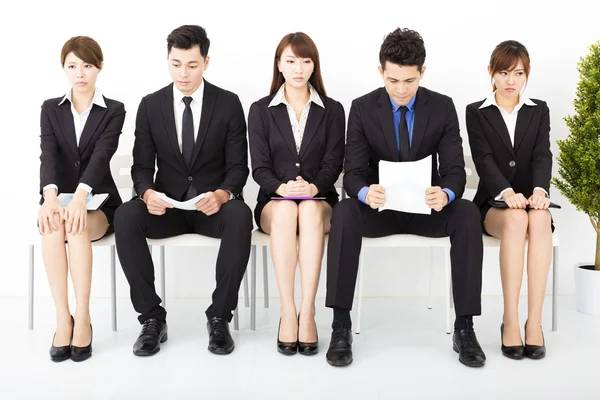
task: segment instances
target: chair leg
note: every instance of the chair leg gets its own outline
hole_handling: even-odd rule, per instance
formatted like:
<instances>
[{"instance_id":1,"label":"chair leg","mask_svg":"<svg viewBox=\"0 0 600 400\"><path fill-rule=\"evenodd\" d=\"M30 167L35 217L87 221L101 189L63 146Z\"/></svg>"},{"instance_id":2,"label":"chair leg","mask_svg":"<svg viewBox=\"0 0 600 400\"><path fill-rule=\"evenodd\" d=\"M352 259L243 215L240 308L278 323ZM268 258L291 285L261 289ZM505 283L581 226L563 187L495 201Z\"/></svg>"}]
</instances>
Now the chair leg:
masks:
<instances>
[{"instance_id":1,"label":"chair leg","mask_svg":"<svg viewBox=\"0 0 600 400\"><path fill-rule=\"evenodd\" d=\"M249 290L248 277L248 273L247 269L244 273L243 280L244 300L244 305L245 307L249 307L250 300L249 299Z\"/></svg>"},{"instance_id":2,"label":"chair leg","mask_svg":"<svg viewBox=\"0 0 600 400\"><path fill-rule=\"evenodd\" d=\"M452 297L452 285L451 268L449 256L449 252L446 252L445 257L446 284L445 297L446 302L445 306L446 310L446 333L449 334L451 333L451 319Z\"/></svg>"},{"instance_id":3,"label":"chair leg","mask_svg":"<svg viewBox=\"0 0 600 400\"><path fill-rule=\"evenodd\" d=\"M433 299L433 286L434 278L433 280L434 272L434 252L435 248L431 246L430 250L429 267L429 288L428 309L432 310L433 304L432 306Z\"/></svg>"},{"instance_id":4,"label":"chair leg","mask_svg":"<svg viewBox=\"0 0 600 400\"><path fill-rule=\"evenodd\" d=\"M263 246L262 249L263 271L263 275L264 299L264 308L269 308L269 300L268 277L268 269L267 246Z\"/></svg>"},{"instance_id":5,"label":"chair leg","mask_svg":"<svg viewBox=\"0 0 600 400\"><path fill-rule=\"evenodd\" d=\"M162 305L165 309L166 307L166 296L165 265L165 246L160 245L159 248L160 267L161 281L161 293Z\"/></svg>"},{"instance_id":6,"label":"chair leg","mask_svg":"<svg viewBox=\"0 0 600 400\"><path fill-rule=\"evenodd\" d=\"M250 279L251 285L251 303L250 308L251 314L250 329L255 332L256 328L256 254L257 248L256 250L256 245L252 245L251 250L251 275Z\"/></svg>"},{"instance_id":7,"label":"chair leg","mask_svg":"<svg viewBox=\"0 0 600 400\"><path fill-rule=\"evenodd\" d=\"M358 283L357 308L357 312L355 326L355 334L360 334L361 330L361 322L362 306L363 284L363 267L364 269L363 260L363 256L362 251L359 257Z\"/></svg>"},{"instance_id":8,"label":"chair leg","mask_svg":"<svg viewBox=\"0 0 600 400\"><path fill-rule=\"evenodd\" d=\"M28 309L28 329L33 331L34 319L34 245L29 244L29 278Z\"/></svg>"},{"instance_id":9,"label":"chair leg","mask_svg":"<svg viewBox=\"0 0 600 400\"><path fill-rule=\"evenodd\" d=\"M111 287L111 305L112 327L112 331L117 331L117 319L116 296L116 270L115 263L116 265L115 252L115 244L110 247L110 265Z\"/></svg>"},{"instance_id":10,"label":"chair leg","mask_svg":"<svg viewBox=\"0 0 600 400\"><path fill-rule=\"evenodd\" d=\"M233 314L234 326L234 330L238 331L239 329L239 322L238 307L236 307Z\"/></svg>"},{"instance_id":11,"label":"chair leg","mask_svg":"<svg viewBox=\"0 0 600 400\"><path fill-rule=\"evenodd\" d=\"M553 248L553 278L552 301L552 331L557 331L557 304L558 282L558 245Z\"/></svg>"}]
</instances>

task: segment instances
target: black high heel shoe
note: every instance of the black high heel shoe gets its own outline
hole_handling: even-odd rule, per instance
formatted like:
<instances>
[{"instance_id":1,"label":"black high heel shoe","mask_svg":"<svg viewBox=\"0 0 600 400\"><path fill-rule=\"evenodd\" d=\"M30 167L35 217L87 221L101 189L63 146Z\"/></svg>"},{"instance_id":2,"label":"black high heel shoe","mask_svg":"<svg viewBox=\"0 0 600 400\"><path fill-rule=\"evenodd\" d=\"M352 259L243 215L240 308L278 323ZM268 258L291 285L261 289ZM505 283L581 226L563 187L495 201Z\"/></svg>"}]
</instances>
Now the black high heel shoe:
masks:
<instances>
[{"instance_id":1,"label":"black high heel shoe","mask_svg":"<svg viewBox=\"0 0 600 400\"><path fill-rule=\"evenodd\" d=\"M537 345L531 345L527 344L526 333L525 334L525 340L524 353L527 358L538 360L544 358L546 354L545 340L542 328L540 324L540 328L542 331L542 337L543 343L541 346ZM525 326L525 333L527 326L527 320Z\"/></svg>"},{"instance_id":2,"label":"black high heel shoe","mask_svg":"<svg viewBox=\"0 0 600 400\"><path fill-rule=\"evenodd\" d=\"M294 342L284 342L280 341L279 336L280 329L281 325L281 318L280 318L278 331L277 338L277 351L282 354L288 356L296 354L296 353L298 349L298 341Z\"/></svg>"},{"instance_id":3,"label":"black high heel shoe","mask_svg":"<svg viewBox=\"0 0 600 400\"><path fill-rule=\"evenodd\" d=\"M298 352L303 355L308 356L314 355L318 353L318 333L316 329L316 324L315 322L315 327L317 339L315 342L302 342L298 340ZM300 322L300 315L298 315L298 325Z\"/></svg>"},{"instance_id":4,"label":"black high heel shoe","mask_svg":"<svg viewBox=\"0 0 600 400\"><path fill-rule=\"evenodd\" d=\"M71 355L70 357L72 361L79 362L84 361L88 359L92 356L92 348L93 332L92 325L90 322L90 326L91 334L90 342L87 346L81 347L71 345Z\"/></svg>"},{"instance_id":5,"label":"black high heel shoe","mask_svg":"<svg viewBox=\"0 0 600 400\"><path fill-rule=\"evenodd\" d=\"M54 346L54 341L56 334L56 332L53 337L51 348L49 352L51 360L55 362L59 362L64 361L70 358L71 354L71 345L61 346L58 347ZM73 316L71 316L72 326L71 338L70 342L72 341L73 335L74 325L74 321Z\"/></svg>"},{"instance_id":6,"label":"black high heel shoe","mask_svg":"<svg viewBox=\"0 0 600 400\"><path fill-rule=\"evenodd\" d=\"M524 355L524 349L523 345L517 346L504 346L503 340L504 322L501 325L501 350L503 355L509 358L517 360L523 359Z\"/></svg>"}]
</instances>

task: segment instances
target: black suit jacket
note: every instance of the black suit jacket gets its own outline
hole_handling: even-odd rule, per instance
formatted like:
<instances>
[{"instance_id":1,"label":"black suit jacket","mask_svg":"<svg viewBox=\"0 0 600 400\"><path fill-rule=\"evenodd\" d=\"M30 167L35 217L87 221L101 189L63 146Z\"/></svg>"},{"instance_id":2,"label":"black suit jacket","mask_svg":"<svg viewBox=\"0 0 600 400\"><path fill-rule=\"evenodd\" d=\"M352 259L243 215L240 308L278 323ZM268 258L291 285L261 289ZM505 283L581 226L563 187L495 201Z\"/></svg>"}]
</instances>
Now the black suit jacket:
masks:
<instances>
[{"instance_id":1,"label":"black suit jacket","mask_svg":"<svg viewBox=\"0 0 600 400\"><path fill-rule=\"evenodd\" d=\"M137 112L133 157L134 161L131 171L136 193L141 195L150 188L166 194L171 198L179 200L184 196L190 183L200 193L221 189L229 191L236 196L240 195L249 173L247 155L246 124L242 106L237 95L212 85L205 80L201 119L198 133L196 139L191 168L187 167L178 144L173 101L173 88L171 84L143 98Z\"/></svg>"},{"instance_id":2,"label":"black suit jacket","mask_svg":"<svg viewBox=\"0 0 600 400\"><path fill-rule=\"evenodd\" d=\"M541 187L549 193L552 168L552 156L549 135L550 130L549 109L544 101L532 99L538 106L529 106L525 105L518 111L513 148L507 128L500 112L496 106L491 106L479 109L484 101L473 103L466 107L466 119L469 141L474 162L480 179L477 192L472 202L481 207L491 197L495 197L503 190L511 186L516 193L521 193L527 198L531 195L535 187Z\"/></svg>"},{"instance_id":3,"label":"black suit jacket","mask_svg":"<svg viewBox=\"0 0 600 400\"><path fill-rule=\"evenodd\" d=\"M345 150L345 165L344 186L349 196L356 198L363 187L379 183L378 164L380 160L399 162L392 108L388 94L384 88L379 88L353 101L349 116L347 142ZM410 161L416 161L432 155L432 172L431 185L451 189L455 194L457 199L462 197L466 180L462 143L456 111L451 98L420 86L416 94L414 123L410 153Z\"/></svg>"},{"instance_id":4,"label":"black suit jacket","mask_svg":"<svg viewBox=\"0 0 600 400\"><path fill-rule=\"evenodd\" d=\"M47 184L56 184L60 193L74 193L79 183L83 183L89 185L95 193L110 193L105 206L118 207L122 202L110 171L110 161L117 148L125 117L125 111L123 103L104 97L107 108L103 108L97 105L93 105L81 135L79 145L77 145L73 115L71 111L71 103L66 101L59 105L62 97L47 100L42 104L41 118L40 195ZM40 204L44 203L42 197Z\"/></svg>"},{"instance_id":5,"label":"black suit jacket","mask_svg":"<svg viewBox=\"0 0 600 400\"><path fill-rule=\"evenodd\" d=\"M299 153L297 151L286 105L282 104L272 107L267 107L275 95L262 98L251 105L248 120L248 128L253 175L254 180L260 185L257 201L266 203L280 185L299 176L316 186L321 196L338 196L334 185L343 167L345 116L342 104L325 96L320 96L325 107L324 109L318 105L311 104Z\"/></svg>"}]
</instances>

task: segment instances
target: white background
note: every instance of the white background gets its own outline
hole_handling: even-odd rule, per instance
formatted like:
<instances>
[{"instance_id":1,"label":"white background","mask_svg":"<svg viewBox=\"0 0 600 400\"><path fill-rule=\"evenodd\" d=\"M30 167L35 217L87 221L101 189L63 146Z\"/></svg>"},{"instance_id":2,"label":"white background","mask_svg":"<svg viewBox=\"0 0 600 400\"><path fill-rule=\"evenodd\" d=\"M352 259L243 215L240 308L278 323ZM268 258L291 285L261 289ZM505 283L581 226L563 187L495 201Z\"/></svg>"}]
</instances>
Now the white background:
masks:
<instances>
[{"instance_id":1,"label":"white background","mask_svg":"<svg viewBox=\"0 0 600 400\"><path fill-rule=\"evenodd\" d=\"M600 23L592 2L574 1L564 2L530 1L513 2L449 1L382 1L352 3L345 1L282 1L224 2L210 1L150 2L113 0L100 2L31 2L0 6L1 85L0 208L2 212L0 296L25 296L27 292L27 245L36 221L39 173L39 107L46 98L62 96L69 88L60 65L60 50L65 41L75 35L89 35L98 41L105 53L105 66L97 83L107 97L124 102L127 114L118 153L131 154L136 110L142 97L170 83L166 60L166 38L171 30L183 24L200 24L208 30L211 61L205 77L209 82L239 94L246 114L252 102L269 93L274 49L282 36L298 30L310 34L320 50L324 82L329 96L341 102L348 114L351 100L382 85L377 69L379 47L385 35L399 26L419 30L426 43L428 68L421 85L453 97L458 112L465 153L470 154L464 122L465 105L488 96L490 88L486 67L492 50L501 41L515 38L527 46L533 63L527 95L547 101L551 112L552 151L557 152L555 141L569 134L562 118L573 112L572 104L578 79L577 61L600 36ZM421 249L365 250L367 265L364 292L366 296L425 296L428 290L428 252ZM595 235L587 217L569 204L556 190L551 190L552 199L564 208L553 213L561 238L560 257L560 294L574 294L573 266L576 262L593 260ZM180 297L207 297L213 291L215 249L167 249L167 293ZM96 249L92 293L95 298L110 295L107 249ZM483 294L501 294L496 250L485 255ZM40 256L36 251L36 295L49 296ZM258 188L251 176L245 189L247 203L253 209ZM128 297L128 286L118 265L118 296ZM435 292L442 295L443 271L438 265ZM277 296L274 272L270 266L271 295ZM325 295L325 267L318 295Z\"/></svg>"}]
</instances>

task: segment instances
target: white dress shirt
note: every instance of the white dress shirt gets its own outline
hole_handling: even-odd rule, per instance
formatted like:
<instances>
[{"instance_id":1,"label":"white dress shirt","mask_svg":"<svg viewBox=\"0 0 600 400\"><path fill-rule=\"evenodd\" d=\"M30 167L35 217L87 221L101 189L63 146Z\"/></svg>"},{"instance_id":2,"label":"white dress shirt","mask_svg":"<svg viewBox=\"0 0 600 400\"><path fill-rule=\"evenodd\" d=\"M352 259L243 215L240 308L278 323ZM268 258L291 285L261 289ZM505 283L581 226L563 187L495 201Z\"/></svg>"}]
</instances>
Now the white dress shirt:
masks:
<instances>
[{"instance_id":1,"label":"white dress shirt","mask_svg":"<svg viewBox=\"0 0 600 400\"><path fill-rule=\"evenodd\" d=\"M538 106L533 101L524 95L520 95L518 103L510 113L506 110L498 105L495 98L495 91L489 95L479 108L480 109L492 106L497 107L506 125L509 135L511 143L514 148L514 139L517 119L519 110L525 105L528 106ZM509 187L500 192L495 198L495 200L502 200L502 194L513 188ZM548 196L546 190L540 187L535 187L534 189L540 189Z\"/></svg>"},{"instance_id":2,"label":"white dress shirt","mask_svg":"<svg viewBox=\"0 0 600 400\"><path fill-rule=\"evenodd\" d=\"M94 104L103 108L107 108L102 93L99 88L96 87L90 107L80 114L76 110L72 101L72 92L70 89L59 103L59 106L68 100L71 106L70 106L73 117L77 145L79 146L80 138L92 108ZM77 189L84 189L88 194L92 192L92 188L88 185L82 182L77 187ZM43 192L49 188L54 188L58 194L58 188L56 184L48 184L43 188Z\"/></svg>"},{"instance_id":3,"label":"white dress shirt","mask_svg":"<svg viewBox=\"0 0 600 400\"><path fill-rule=\"evenodd\" d=\"M269 104L268 107L273 107L283 103L286 105L291 124L295 142L297 153L299 153L306 124L311 104L311 102L323 108L325 108L323 103L318 93L309 82L308 86L310 94L310 98L302 110L300 120L297 119L295 110L293 108L287 101L285 97L285 84L282 85Z\"/></svg>"},{"instance_id":4,"label":"white dress shirt","mask_svg":"<svg viewBox=\"0 0 600 400\"><path fill-rule=\"evenodd\" d=\"M185 104L183 100L185 96L173 83L174 112L178 144L181 152L182 150L182 121L185 108ZM203 101L204 85L204 80L202 82L196 91L189 96L193 99L190 105L192 111L194 132L195 134L194 139L197 139L200 122Z\"/></svg>"}]
</instances>

